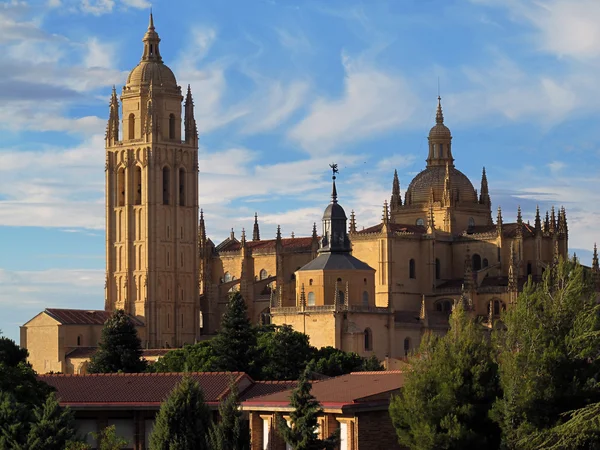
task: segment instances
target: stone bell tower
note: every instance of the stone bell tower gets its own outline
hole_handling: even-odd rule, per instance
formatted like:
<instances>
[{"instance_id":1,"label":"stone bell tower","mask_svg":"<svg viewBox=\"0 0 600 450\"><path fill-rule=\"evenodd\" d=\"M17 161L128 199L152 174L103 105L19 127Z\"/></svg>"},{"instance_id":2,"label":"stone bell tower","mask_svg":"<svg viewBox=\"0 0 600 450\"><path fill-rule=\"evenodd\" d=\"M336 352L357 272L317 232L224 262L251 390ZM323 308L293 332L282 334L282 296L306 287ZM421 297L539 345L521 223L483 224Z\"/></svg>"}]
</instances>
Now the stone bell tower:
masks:
<instances>
[{"instance_id":1,"label":"stone bell tower","mask_svg":"<svg viewBox=\"0 0 600 450\"><path fill-rule=\"evenodd\" d=\"M198 245L198 141L191 91L189 86L183 107L184 97L172 71L163 63L159 46L160 40L150 14L150 23L143 39L143 54L140 62L131 72L121 93L122 119L119 118L119 100L113 87L106 137L106 271L105 310L123 309L145 322L145 344L154 348L179 346L193 342L199 334ZM182 138L182 109L183 113L184 134ZM122 123L122 135L118 132Z\"/></svg>"}]
</instances>

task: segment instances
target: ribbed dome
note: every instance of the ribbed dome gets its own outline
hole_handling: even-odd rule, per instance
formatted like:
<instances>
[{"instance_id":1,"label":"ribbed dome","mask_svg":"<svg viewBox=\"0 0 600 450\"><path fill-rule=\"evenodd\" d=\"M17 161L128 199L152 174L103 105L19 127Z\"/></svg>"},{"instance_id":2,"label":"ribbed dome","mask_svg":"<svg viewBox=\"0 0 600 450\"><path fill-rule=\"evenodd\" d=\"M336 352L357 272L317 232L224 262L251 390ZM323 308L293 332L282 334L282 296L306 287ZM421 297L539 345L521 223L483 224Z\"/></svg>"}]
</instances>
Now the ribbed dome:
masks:
<instances>
[{"instance_id":1,"label":"ribbed dome","mask_svg":"<svg viewBox=\"0 0 600 450\"><path fill-rule=\"evenodd\" d=\"M412 204L428 204L430 197L430 191L433 187L434 201L441 201L443 197L446 167L442 166L432 166L419 173L411 182L407 189L406 198ZM449 167L450 181L452 192L458 191L458 201L462 203L478 203L477 197L473 186L469 179L461 172L453 167Z\"/></svg>"},{"instance_id":2,"label":"ribbed dome","mask_svg":"<svg viewBox=\"0 0 600 450\"><path fill-rule=\"evenodd\" d=\"M450 139L451 137L451 133L448 127L442 123L438 123L432 127L429 133L429 138L432 139Z\"/></svg>"},{"instance_id":3,"label":"ribbed dome","mask_svg":"<svg viewBox=\"0 0 600 450\"><path fill-rule=\"evenodd\" d=\"M339 219L346 220L347 218L344 210L342 206L337 203L330 203L326 208L323 215L323 220Z\"/></svg>"},{"instance_id":4,"label":"ribbed dome","mask_svg":"<svg viewBox=\"0 0 600 450\"><path fill-rule=\"evenodd\" d=\"M174 74L168 66L161 62L153 61L141 61L130 73L127 80L127 87L138 87L143 84L145 85L151 82L156 87L177 88L177 82Z\"/></svg>"}]
</instances>

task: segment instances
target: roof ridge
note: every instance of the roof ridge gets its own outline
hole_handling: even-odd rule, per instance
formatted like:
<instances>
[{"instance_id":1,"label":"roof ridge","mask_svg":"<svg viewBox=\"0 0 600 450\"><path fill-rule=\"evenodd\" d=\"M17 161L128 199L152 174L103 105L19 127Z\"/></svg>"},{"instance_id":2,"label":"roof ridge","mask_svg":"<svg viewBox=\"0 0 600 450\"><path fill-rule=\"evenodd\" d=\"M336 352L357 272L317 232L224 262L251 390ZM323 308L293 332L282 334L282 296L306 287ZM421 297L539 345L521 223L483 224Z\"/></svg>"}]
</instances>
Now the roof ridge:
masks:
<instances>
[{"instance_id":1,"label":"roof ridge","mask_svg":"<svg viewBox=\"0 0 600 450\"><path fill-rule=\"evenodd\" d=\"M229 372L223 371L221 372L151 372L129 373L120 372L116 373L70 374L53 374L49 373L45 374L39 374L38 377L82 377L80 378L89 377L113 377L117 376L121 377L128 376L148 377L155 376L157 377L162 376L171 376L175 375L179 376L190 375L208 375L212 376L219 375L236 375L236 381L240 380L244 375L253 381L251 377L244 372Z\"/></svg>"}]
</instances>

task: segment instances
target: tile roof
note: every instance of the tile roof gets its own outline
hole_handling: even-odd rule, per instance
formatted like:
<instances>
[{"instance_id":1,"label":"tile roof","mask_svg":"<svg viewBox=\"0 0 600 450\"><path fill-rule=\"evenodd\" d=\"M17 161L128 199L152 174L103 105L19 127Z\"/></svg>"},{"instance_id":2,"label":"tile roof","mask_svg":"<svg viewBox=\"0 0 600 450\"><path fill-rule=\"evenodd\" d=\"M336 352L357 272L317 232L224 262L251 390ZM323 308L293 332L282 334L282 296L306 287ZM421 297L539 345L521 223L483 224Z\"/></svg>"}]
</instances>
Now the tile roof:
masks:
<instances>
[{"instance_id":1,"label":"tile roof","mask_svg":"<svg viewBox=\"0 0 600 450\"><path fill-rule=\"evenodd\" d=\"M426 227L421 226L406 224L388 223L388 229L393 232L406 232L420 234L426 234ZM366 228L357 232L357 234L361 234L380 233L384 224L380 224Z\"/></svg>"},{"instance_id":2,"label":"tile roof","mask_svg":"<svg viewBox=\"0 0 600 450\"><path fill-rule=\"evenodd\" d=\"M503 236L510 237L516 237L517 233L518 223L503 223L502 228ZM527 223L523 223L523 237L531 237L535 236L535 228Z\"/></svg>"},{"instance_id":3,"label":"tile roof","mask_svg":"<svg viewBox=\"0 0 600 450\"><path fill-rule=\"evenodd\" d=\"M404 385L404 376L402 371L381 371L377 372L357 372L320 381L312 384L312 394L323 407L341 407L376 402L387 404L392 393L397 391ZM244 410L250 410L254 407L288 407L292 389L272 394L253 398L243 402Z\"/></svg>"},{"instance_id":4,"label":"tile roof","mask_svg":"<svg viewBox=\"0 0 600 450\"><path fill-rule=\"evenodd\" d=\"M299 269L299 271L322 270L364 270L375 271L369 265L360 260L348 253L332 253L326 252L320 254L314 259Z\"/></svg>"},{"instance_id":5,"label":"tile roof","mask_svg":"<svg viewBox=\"0 0 600 450\"><path fill-rule=\"evenodd\" d=\"M106 321L112 315L112 311L98 310L66 309L46 308L44 312L64 325L103 325ZM133 316L129 316L135 326L144 326L143 322Z\"/></svg>"},{"instance_id":6,"label":"tile roof","mask_svg":"<svg viewBox=\"0 0 600 450\"><path fill-rule=\"evenodd\" d=\"M256 381L254 385L249 388L240 396L240 400L243 401L256 397L267 395L286 390L293 389L297 386L297 381Z\"/></svg>"},{"instance_id":7,"label":"tile roof","mask_svg":"<svg viewBox=\"0 0 600 450\"><path fill-rule=\"evenodd\" d=\"M54 374L38 375L39 379L56 388L58 397L61 405L77 408L94 407L158 407L180 381L184 375L183 373L152 373L124 374L111 374L65 375ZM243 372L206 372L204 373L189 373L201 386L207 403L215 405L228 394L230 382L232 378L241 389L245 389L253 383L252 379Z\"/></svg>"},{"instance_id":8,"label":"tile roof","mask_svg":"<svg viewBox=\"0 0 600 450\"><path fill-rule=\"evenodd\" d=\"M290 249L303 249L310 250L312 247L312 237L296 237L294 238L282 238L281 240L283 248ZM265 250L272 249L274 252L276 245L276 239L267 240L253 241L248 240L246 243L248 249L257 250ZM228 238L217 246L217 251L237 251L241 249L241 244L239 241Z\"/></svg>"}]
</instances>

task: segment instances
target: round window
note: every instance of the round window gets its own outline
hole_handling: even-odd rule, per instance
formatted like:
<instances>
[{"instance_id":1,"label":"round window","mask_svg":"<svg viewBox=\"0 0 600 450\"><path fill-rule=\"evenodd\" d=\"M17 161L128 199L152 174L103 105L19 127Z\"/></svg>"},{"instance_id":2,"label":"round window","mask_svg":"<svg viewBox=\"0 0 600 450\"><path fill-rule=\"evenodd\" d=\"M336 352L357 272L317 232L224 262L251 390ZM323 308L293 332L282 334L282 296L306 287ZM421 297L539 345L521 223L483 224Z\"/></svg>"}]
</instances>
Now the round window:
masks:
<instances>
[{"instance_id":1,"label":"round window","mask_svg":"<svg viewBox=\"0 0 600 450\"><path fill-rule=\"evenodd\" d=\"M419 226L424 226L424 220L422 218L418 218L416 221L416 225Z\"/></svg>"}]
</instances>

